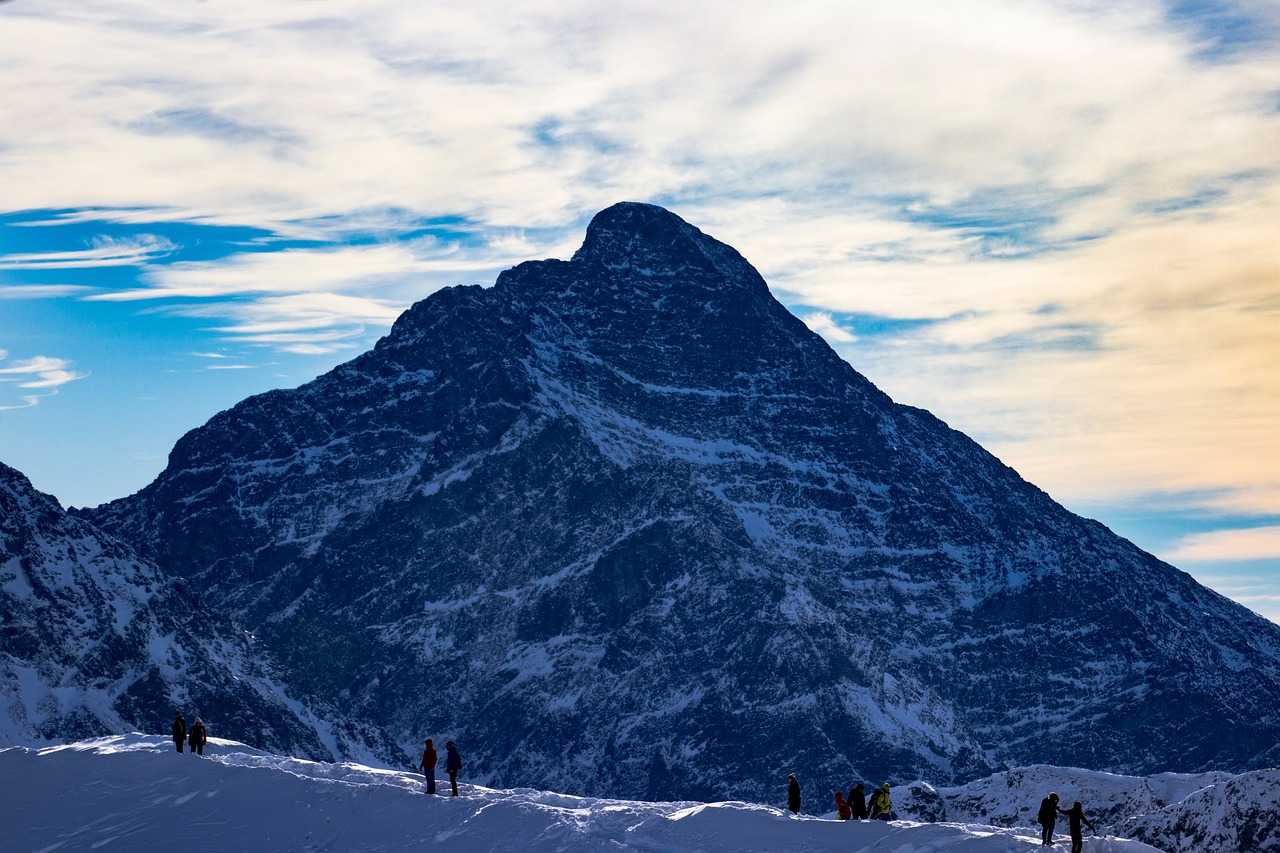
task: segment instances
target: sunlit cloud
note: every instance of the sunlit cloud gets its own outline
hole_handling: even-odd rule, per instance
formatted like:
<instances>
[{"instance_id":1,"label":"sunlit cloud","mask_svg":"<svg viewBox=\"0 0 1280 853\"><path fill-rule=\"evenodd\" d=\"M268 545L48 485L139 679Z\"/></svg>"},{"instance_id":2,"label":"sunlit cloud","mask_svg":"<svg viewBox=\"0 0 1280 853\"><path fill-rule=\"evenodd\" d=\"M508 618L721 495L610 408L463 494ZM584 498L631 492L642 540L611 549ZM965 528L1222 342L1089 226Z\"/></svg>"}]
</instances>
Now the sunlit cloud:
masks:
<instances>
[{"instance_id":1,"label":"sunlit cloud","mask_svg":"<svg viewBox=\"0 0 1280 853\"><path fill-rule=\"evenodd\" d=\"M1272 559L1280 560L1280 526L1263 526L1251 528L1215 531L1195 534L1185 538L1168 553L1162 555L1165 560L1175 563L1206 561L1238 561ZM1280 596L1280 586L1275 593Z\"/></svg>"},{"instance_id":2,"label":"sunlit cloud","mask_svg":"<svg viewBox=\"0 0 1280 853\"><path fill-rule=\"evenodd\" d=\"M852 343L857 340L856 336L838 325L833 319L830 313L815 311L806 314L801 318L808 328L820 335L830 343Z\"/></svg>"}]
</instances>

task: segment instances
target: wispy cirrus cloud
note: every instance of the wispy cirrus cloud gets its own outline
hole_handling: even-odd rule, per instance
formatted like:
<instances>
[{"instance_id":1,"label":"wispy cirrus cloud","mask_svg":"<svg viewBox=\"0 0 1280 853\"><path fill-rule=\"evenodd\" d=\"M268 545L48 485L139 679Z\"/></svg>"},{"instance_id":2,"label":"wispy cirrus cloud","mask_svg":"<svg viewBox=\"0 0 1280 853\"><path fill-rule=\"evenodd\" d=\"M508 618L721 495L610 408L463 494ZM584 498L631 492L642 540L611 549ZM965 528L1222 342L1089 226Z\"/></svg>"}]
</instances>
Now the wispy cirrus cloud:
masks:
<instances>
[{"instance_id":1,"label":"wispy cirrus cloud","mask_svg":"<svg viewBox=\"0 0 1280 853\"><path fill-rule=\"evenodd\" d=\"M88 374L72 370L72 363L65 359L37 356L8 365L3 364L9 353L0 349L0 383L15 383L17 388L45 393L18 394L19 403L13 404L0 403L0 410L7 410L34 407L42 398L55 395L60 387L70 382L86 378Z\"/></svg>"},{"instance_id":2,"label":"wispy cirrus cloud","mask_svg":"<svg viewBox=\"0 0 1280 853\"><path fill-rule=\"evenodd\" d=\"M152 235L140 235L132 239L120 240L109 238L100 238L94 241L94 245L83 250L36 253L0 254L0 272L7 270L37 270L91 268L122 266L141 266L174 251L177 247L166 239Z\"/></svg>"},{"instance_id":3,"label":"wispy cirrus cloud","mask_svg":"<svg viewBox=\"0 0 1280 853\"><path fill-rule=\"evenodd\" d=\"M400 244L319 249L288 249L272 252L244 252L214 261L176 263L149 268L141 278L144 286L93 295L90 299L101 301L131 301L179 298L213 298L247 294L319 292L347 289L374 288L385 283L386 277L401 277L412 271L418 262L412 251Z\"/></svg>"},{"instance_id":4,"label":"wispy cirrus cloud","mask_svg":"<svg viewBox=\"0 0 1280 853\"><path fill-rule=\"evenodd\" d=\"M56 284L36 285L19 285L0 282L0 300L42 299L88 295L96 289L85 285L60 285Z\"/></svg>"},{"instance_id":5,"label":"wispy cirrus cloud","mask_svg":"<svg viewBox=\"0 0 1280 853\"><path fill-rule=\"evenodd\" d=\"M1270 559L1280 560L1280 526L1266 526L1199 533L1186 537L1162 557L1172 562L1229 561L1244 561ZM1280 587L1275 592L1280 596Z\"/></svg>"},{"instance_id":6,"label":"wispy cirrus cloud","mask_svg":"<svg viewBox=\"0 0 1280 853\"><path fill-rule=\"evenodd\" d=\"M469 255L436 240L423 238L403 243L243 252L210 261L178 262L148 268L140 277L139 286L102 291L83 297L89 301L110 302L170 301L182 303L162 310L173 315L230 321L210 326L209 330L232 341L270 346L280 351L313 356L348 349L365 339L368 328L384 331L412 301L465 276L483 272L491 281L497 270L514 262L502 256L511 249L510 241Z\"/></svg>"},{"instance_id":7,"label":"wispy cirrus cloud","mask_svg":"<svg viewBox=\"0 0 1280 853\"><path fill-rule=\"evenodd\" d=\"M317 355L351 349L365 338L368 326L381 331L393 322L403 308L378 300L332 293L303 293L260 298L250 301L188 306L172 310L185 316L209 318L231 322L210 327L212 331L233 343L265 346L278 351L306 355Z\"/></svg>"}]
</instances>

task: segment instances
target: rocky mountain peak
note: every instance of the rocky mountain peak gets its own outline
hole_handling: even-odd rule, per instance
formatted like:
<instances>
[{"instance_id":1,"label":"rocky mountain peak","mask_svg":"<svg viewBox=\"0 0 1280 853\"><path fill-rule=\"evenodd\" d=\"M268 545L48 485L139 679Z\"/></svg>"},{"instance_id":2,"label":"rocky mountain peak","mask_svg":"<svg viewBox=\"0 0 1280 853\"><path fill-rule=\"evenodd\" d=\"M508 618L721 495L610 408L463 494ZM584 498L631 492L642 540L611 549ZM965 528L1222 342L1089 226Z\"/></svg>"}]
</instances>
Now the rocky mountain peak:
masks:
<instances>
[{"instance_id":1,"label":"rocky mountain peak","mask_svg":"<svg viewBox=\"0 0 1280 853\"><path fill-rule=\"evenodd\" d=\"M616 269L631 266L643 267L656 260L660 264L699 249L701 244L714 241L673 213L656 205L632 202L620 202L596 214L588 225L582 247L575 253L573 260L584 263L593 263Z\"/></svg>"},{"instance_id":2,"label":"rocky mountain peak","mask_svg":"<svg viewBox=\"0 0 1280 853\"><path fill-rule=\"evenodd\" d=\"M970 778L1004 764L1044 762L1127 771L1241 769L1267 761L1280 729L1280 630L1054 502L972 441L920 410L894 404L784 308L740 254L658 207L627 202L600 212L572 260L529 261L503 273L493 288L446 288L411 308L378 347L302 388L253 397L186 436L156 484L85 515L208 592L280 659L313 702L333 702L353 724L373 726L411 751L428 735L466 741L477 780L503 785L554 784L574 792L666 798L770 797L778 766L837 785L924 775L943 780Z\"/></svg>"}]
</instances>

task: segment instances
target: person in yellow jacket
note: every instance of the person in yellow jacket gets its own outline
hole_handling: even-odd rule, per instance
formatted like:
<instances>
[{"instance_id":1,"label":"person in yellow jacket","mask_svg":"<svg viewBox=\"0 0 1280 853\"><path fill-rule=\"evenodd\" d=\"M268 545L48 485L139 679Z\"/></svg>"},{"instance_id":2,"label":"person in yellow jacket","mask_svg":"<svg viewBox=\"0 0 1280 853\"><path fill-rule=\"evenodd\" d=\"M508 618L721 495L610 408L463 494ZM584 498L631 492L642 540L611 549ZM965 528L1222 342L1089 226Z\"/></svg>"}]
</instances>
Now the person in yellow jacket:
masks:
<instances>
[{"instance_id":1,"label":"person in yellow jacket","mask_svg":"<svg viewBox=\"0 0 1280 853\"><path fill-rule=\"evenodd\" d=\"M871 798L869 818L873 820L892 820L890 796L890 785L886 782L874 791Z\"/></svg>"}]
</instances>

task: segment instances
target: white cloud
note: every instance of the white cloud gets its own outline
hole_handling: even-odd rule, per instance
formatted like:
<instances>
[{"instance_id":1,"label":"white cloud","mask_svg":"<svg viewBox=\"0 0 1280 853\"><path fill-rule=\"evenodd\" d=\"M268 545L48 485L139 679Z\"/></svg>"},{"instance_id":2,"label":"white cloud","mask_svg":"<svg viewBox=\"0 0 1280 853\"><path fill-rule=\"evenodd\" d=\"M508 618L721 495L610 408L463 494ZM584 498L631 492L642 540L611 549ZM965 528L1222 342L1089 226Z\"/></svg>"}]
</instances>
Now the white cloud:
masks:
<instances>
[{"instance_id":1,"label":"white cloud","mask_svg":"<svg viewBox=\"0 0 1280 853\"><path fill-rule=\"evenodd\" d=\"M807 313L801 318L808 328L832 343L852 343L857 340L856 336L838 325L833 319L830 313L817 311Z\"/></svg>"},{"instance_id":2,"label":"white cloud","mask_svg":"<svg viewBox=\"0 0 1280 853\"><path fill-rule=\"evenodd\" d=\"M45 394L18 394L19 404L0 404L0 410L9 410L35 407L42 398L55 395L61 386L73 381L86 378L88 374L70 370L72 363L68 360L43 356L38 356L7 366L0 367L0 383L16 383L17 388L47 390ZM0 362L7 357L8 353L0 349Z\"/></svg>"},{"instance_id":3,"label":"white cloud","mask_svg":"<svg viewBox=\"0 0 1280 853\"><path fill-rule=\"evenodd\" d=\"M119 240L108 238L98 238L92 247L81 250L39 253L24 253L0 255L0 270L30 270L63 269L120 266L139 266L173 251L176 247L166 239L151 235L141 235L133 239ZM15 287L13 292L21 292L23 288Z\"/></svg>"},{"instance_id":4,"label":"white cloud","mask_svg":"<svg viewBox=\"0 0 1280 853\"><path fill-rule=\"evenodd\" d=\"M81 285L19 285L0 283L0 300L19 299L42 299L75 296L81 296L93 292L93 287Z\"/></svg>"},{"instance_id":5,"label":"white cloud","mask_svg":"<svg viewBox=\"0 0 1280 853\"><path fill-rule=\"evenodd\" d=\"M1185 538L1174 546L1168 553L1162 555L1162 559L1174 563L1213 561L1217 562L1280 559L1280 526L1262 526L1251 528L1216 531L1195 534Z\"/></svg>"},{"instance_id":6,"label":"white cloud","mask_svg":"<svg viewBox=\"0 0 1280 853\"><path fill-rule=\"evenodd\" d=\"M38 356L7 367L0 367L0 381L18 381L21 388L55 388L69 382L84 378L88 375L70 370L71 361L43 356Z\"/></svg>"},{"instance_id":7,"label":"white cloud","mask_svg":"<svg viewBox=\"0 0 1280 853\"><path fill-rule=\"evenodd\" d=\"M1197 191L1205 180L1257 168L1258 148L1273 131L1274 56L1218 67L1194 62L1194 44L1159 20L1155 3L1111 8L1002 0L900 4L877 0L834 8L817 2L694 5L614 4L606 15L593 3L405 4L386 2L277 5L238 2L181 6L139 1L28 9L7 14L7 51L25 83L7 99L0 133L15 167L6 187L9 204L21 207L165 207L176 217L267 225L379 207L459 213L496 226L560 225L620 197L650 198L713 185L718 196L780 192L794 209L813 197L918 194L936 201L963 199L976 188L1038 183L1048 191L1088 187L1096 192L1072 207L1071 231L1112 227L1139 203Z\"/></svg>"},{"instance_id":8,"label":"white cloud","mask_svg":"<svg viewBox=\"0 0 1280 853\"><path fill-rule=\"evenodd\" d=\"M184 297L209 298L254 293L303 293L375 286L388 276L400 277L413 270L418 263L412 252L402 245L382 245L370 247L350 247L324 250L290 249L272 252L243 253L216 261L182 262L150 268L143 276L148 287L100 293L87 298L102 301L129 301Z\"/></svg>"}]
</instances>

